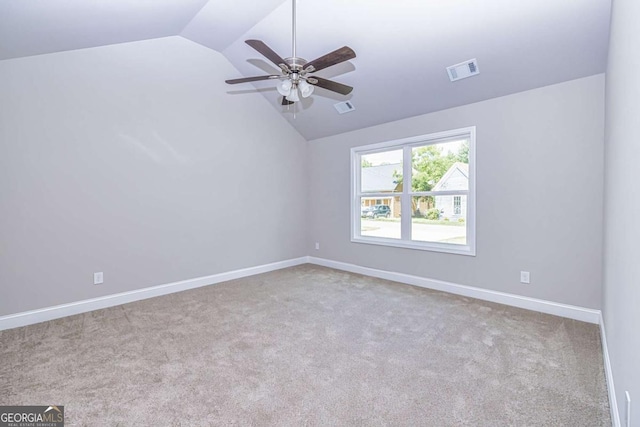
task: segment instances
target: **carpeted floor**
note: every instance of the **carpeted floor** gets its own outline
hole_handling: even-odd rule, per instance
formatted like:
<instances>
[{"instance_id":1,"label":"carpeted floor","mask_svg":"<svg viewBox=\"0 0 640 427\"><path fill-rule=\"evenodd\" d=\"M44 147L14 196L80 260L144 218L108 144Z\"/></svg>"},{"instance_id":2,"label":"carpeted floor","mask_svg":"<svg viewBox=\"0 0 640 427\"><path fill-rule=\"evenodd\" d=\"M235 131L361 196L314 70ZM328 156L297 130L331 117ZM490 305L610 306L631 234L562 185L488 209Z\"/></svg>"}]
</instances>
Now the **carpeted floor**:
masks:
<instances>
[{"instance_id":1,"label":"carpeted floor","mask_svg":"<svg viewBox=\"0 0 640 427\"><path fill-rule=\"evenodd\" d=\"M561 426L611 426L598 327L594 325L310 265L296 267L21 328L0 332L0 405L64 405L67 425L108 426L159 425L288 425Z\"/></svg>"}]
</instances>

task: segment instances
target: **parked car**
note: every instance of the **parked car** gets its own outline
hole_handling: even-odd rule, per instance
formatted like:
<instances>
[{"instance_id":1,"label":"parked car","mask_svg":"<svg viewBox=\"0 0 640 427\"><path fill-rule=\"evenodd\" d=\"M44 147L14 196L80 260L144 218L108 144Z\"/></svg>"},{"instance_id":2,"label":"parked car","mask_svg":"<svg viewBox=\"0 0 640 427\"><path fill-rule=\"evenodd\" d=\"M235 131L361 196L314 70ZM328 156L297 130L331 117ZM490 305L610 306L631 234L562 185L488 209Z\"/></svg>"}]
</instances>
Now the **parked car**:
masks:
<instances>
[{"instance_id":1,"label":"parked car","mask_svg":"<svg viewBox=\"0 0 640 427\"><path fill-rule=\"evenodd\" d=\"M381 217L390 218L390 207L386 205L375 205L367 207L361 209L361 217L368 218L377 218Z\"/></svg>"}]
</instances>

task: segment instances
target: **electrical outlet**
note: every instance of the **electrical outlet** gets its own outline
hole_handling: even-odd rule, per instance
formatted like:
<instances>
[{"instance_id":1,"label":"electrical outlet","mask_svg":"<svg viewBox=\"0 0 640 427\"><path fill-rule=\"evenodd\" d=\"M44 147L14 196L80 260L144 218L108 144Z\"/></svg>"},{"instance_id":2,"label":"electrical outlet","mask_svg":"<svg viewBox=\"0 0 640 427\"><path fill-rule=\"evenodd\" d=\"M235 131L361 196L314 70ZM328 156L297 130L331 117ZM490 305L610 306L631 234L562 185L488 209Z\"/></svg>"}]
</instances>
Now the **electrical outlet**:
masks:
<instances>
[{"instance_id":1,"label":"electrical outlet","mask_svg":"<svg viewBox=\"0 0 640 427\"><path fill-rule=\"evenodd\" d=\"M626 410L625 413L625 426L627 427L631 427L631 400L629 391L625 391Z\"/></svg>"},{"instance_id":2,"label":"electrical outlet","mask_svg":"<svg viewBox=\"0 0 640 427\"><path fill-rule=\"evenodd\" d=\"M104 280L103 273L104 272L97 272L95 273L94 274L94 285L102 284Z\"/></svg>"},{"instance_id":3,"label":"electrical outlet","mask_svg":"<svg viewBox=\"0 0 640 427\"><path fill-rule=\"evenodd\" d=\"M316 242L315 245L315 249L318 250L320 249L320 245L319 242Z\"/></svg>"},{"instance_id":4,"label":"electrical outlet","mask_svg":"<svg viewBox=\"0 0 640 427\"><path fill-rule=\"evenodd\" d=\"M530 282L530 272L526 271L521 271L520 274L520 282L525 284L529 284Z\"/></svg>"}]
</instances>

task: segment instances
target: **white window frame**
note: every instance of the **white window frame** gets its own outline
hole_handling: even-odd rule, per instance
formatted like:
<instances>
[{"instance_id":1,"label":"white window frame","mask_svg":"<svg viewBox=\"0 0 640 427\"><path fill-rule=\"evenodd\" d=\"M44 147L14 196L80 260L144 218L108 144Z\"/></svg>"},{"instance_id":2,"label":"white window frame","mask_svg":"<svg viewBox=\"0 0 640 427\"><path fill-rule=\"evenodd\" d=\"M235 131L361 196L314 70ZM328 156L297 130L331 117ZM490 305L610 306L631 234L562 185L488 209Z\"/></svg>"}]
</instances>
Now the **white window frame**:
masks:
<instances>
[{"instance_id":1,"label":"white window frame","mask_svg":"<svg viewBox=\"0 0 640 427\"><path fill-rule=\"evenodd\" d=\"M473 126L464 128L356 147L351 148L351 242L431 251L474 256L476 248L476 160L475 156L476 140L476 128ZM391 196L401 196L401 203L403 207L411 206L411 197L421 196L466 195L467 199L466 207L467 212L465 224L467 228L466 245L448 243L411 241L412 215L401 215L401 239L396 239L361 235L361 197L387 197ZM411 192L412 166L412 148L446 142L462 138L469 139L469 190L416 192ZM396 193L361 193L361 157L364 155L394 150L403 149L403 191Z\"/></svg>"}]
</instances>

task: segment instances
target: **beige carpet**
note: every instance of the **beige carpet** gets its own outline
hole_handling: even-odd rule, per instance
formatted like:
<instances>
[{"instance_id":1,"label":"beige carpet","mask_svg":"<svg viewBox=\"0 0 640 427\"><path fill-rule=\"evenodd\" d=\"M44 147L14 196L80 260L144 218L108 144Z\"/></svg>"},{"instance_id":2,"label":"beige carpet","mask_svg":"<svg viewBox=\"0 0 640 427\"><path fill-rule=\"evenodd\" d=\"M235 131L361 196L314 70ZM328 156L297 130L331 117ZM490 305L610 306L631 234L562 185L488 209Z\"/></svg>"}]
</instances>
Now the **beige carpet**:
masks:
<instances>
[{"instance_id":1,"label":"beige carpet","mask_svg":"<svg viewBox=\"0 0 640 427\"><path fill-rule=\"evenodd\" d=\"M0 332L0 405L64 405L68 425L106 426L161 425L297 425L552 426L610 426L609 412L598 327L584 323L310 265L305 265L21 328Z\"/></svg>"}]
</instances>

